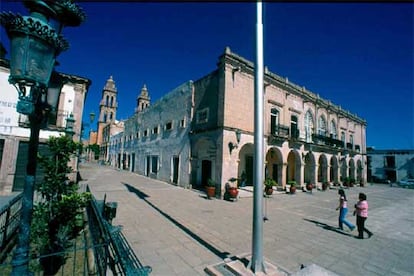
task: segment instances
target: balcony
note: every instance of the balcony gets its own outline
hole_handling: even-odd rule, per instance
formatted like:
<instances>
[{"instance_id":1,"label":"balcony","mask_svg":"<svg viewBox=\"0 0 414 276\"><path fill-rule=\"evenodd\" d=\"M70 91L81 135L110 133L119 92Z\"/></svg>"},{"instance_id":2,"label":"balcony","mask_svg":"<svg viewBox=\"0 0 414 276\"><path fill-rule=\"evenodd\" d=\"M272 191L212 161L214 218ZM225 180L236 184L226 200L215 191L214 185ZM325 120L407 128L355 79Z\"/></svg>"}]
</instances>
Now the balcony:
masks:
<instances>
[{"instance_id":1,"label":"balcony","mask_svg":"<svg viewBox=\"0 0 414 276\"><path fill-rule=\"evenodd\" d=\"M299 130L295 128L291 129L290 128L289 126L281 125L279 124L273 128L271 134L268 139L268 143L274 145L289 139L293 140L297 140L299 138L299 134L300 134Z\"/></svg>"},{"instance_id":2,"label":"balcony","mask_svg":"<svg viewBox=\"0 0 414 276\"><path fill-rule=\"evenodd\" d=\"M329 146L333 147L342 148L344 147L344 145L343 141L339 140L326 136L318 134L313 134L312 137L313 142L316 144Z\"/></svg>"}]
</instances>

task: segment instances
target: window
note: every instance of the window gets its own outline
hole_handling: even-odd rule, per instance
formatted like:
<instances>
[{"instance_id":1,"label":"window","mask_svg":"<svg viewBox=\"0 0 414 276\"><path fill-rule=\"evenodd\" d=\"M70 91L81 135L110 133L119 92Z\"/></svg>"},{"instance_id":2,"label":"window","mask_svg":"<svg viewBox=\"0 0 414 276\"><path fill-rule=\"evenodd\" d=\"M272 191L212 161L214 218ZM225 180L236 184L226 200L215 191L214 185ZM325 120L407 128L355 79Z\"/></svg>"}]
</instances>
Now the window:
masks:
<instances>
[{"instance_id":1,"label":"window","mask_svg":"<svg viewBox=\"0 0 414 276\"><path fill-rule=\"evenodd\" d=\"M291 137L294 138L298 138L299 136L298 124L298 120L297 116L293 115L291 117Z\"/></svg>"},{"instance_id":2,"label":"window","mask_svg":"<svg viewBox=\"0 0 414 276\"><path fill-rule=\"evenodd\" d=\"M152 133L153 134L155 135L159 133L159 129L158 126L157 126L153 128Z\"/></svg>"},{"instance_id":3,"label":"window","mask_svg":"<svg viewBox=\"0 0 414 276\"><path fill-rule=\"evenodd\" d=\"M326 136L327 132L326 121L324 116L320 116L318 122L318 134L322 136Z\"/></svg>"},{"instance_id":4,"label":"window","mask_svg":"<svg viewBox=\"0 0 414 276\"><path fill-rule=\"evenodd\" d=\"M209 113L209 109L207 108L197 111L197 113L196 120L197 124L204 123L208 122Z\"/></svg>"},{"instance_id":5,"label":"window","mask_svg":"<svg viewBox=\"0 0 414 276\"><path fill-rule=\"evenodd\" d=\"M346 139L345 137L345 133L343 130L341 133L341 140L345 146Z\"/></svg>"},{"instance_id":6,"label":"window","mask_svg":"<svg viewBox=\"0 0 414 276\"><path fill-rule=\"evenodd\" d=\"M353 139L353 135L351 133L349 138L351 139L349 140L352 146L354 143Z\"/></svg>"},{"instance_id":7,"label":"window","mask_svg":"<svg viewBox=\"0 0 414 276\"><path fill-rule=\"evenodd\" d=\"M147 137L148 135L148 131L146 128L143 132L143 137Z\"/></svg>"},{"instance_id":8,"label":"window","mask_svg":"<svg viewBox=\"0 0 414 276\"><path fill-rule=\"evenodd\" d=\"M185 119L184 117L181 121L180 119L180 127L183 128L185 127Z\"/></svg>"},{"instance_id":9,"label":"window","mask_svg":"<svg viewBox=\"0 0 414 276\"><path fill-rule=\"evenodd\" d=\"M167 123L166 122L165 129L166 130L172 130L172 121L171 121Z\"/></svg>"},{"instance_id":10,"label":"window","mask_svg":"<svg viewBox=\"0 0 414 276\"><path fill-rule=\"evenodd\" d=\"M271 135L276 135L278 134L279 116L279 112L276 108L272 108L271 110L270 131Z\"/></svg>"},{"instance_id":11,"label":"window","mask_svg":"<svg viewBox=\"0 0 414 276\"><path fill-rule=\"evenodd\" d=\"M312 114L310 110L308 110L305 115L305 134L306 142L312 142L313 126L313 118Z\"/></svg>"},{"instance_id":12,"label":"window","mask_svg":"<svg viewBox=\"0 0 414 276\"><path fill-rule=\"evenodd\" d=\"M336 139L337 139L337 131L336 124L334 120L331 121L330 130L330 134L331 138Z\"/></svg>"}]
</instances>

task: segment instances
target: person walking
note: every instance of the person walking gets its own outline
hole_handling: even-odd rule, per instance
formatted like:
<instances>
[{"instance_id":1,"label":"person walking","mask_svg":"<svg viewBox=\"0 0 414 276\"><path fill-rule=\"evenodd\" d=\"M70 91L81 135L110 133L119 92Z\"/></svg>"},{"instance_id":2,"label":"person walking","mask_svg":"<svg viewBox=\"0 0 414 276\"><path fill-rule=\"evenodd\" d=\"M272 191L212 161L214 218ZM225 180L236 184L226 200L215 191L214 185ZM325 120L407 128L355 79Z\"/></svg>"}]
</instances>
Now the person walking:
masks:
<instances>
[{"instance_id":1,"label":"person walking","mask_svg":"<svg viewBox=\"0 0 414 276\"><path fill-rule=\"evenodd\" d=\"M368 238L369 238L374 234L366 228L365 227L365 222L368 217L368 207L367 196L363 193L359 193L359 200L357 204L355 204L355 208L354 215L356 214L356 222L358 230L358 234L357 238L359 239L363 239L364 237L363 233L365 232L368 234Z\"/></svg>"},{"instance_id":2,"label":"person walking","mask_svg":"<svg viewBox=\"0 0 414 276\"><path fill-rule=\"evenodd\" d=\"M347 199L345 193L343 189L339 189L341 190L338 190L339 198L339 206L335 209L338 210L339 210L339 215L338 219L339 225L339 229L343 230L343 224L345 224L352 232L355 228L355 226L351 223L345 219L348 212L347 203Z\"/></svg>"}]
</instances>

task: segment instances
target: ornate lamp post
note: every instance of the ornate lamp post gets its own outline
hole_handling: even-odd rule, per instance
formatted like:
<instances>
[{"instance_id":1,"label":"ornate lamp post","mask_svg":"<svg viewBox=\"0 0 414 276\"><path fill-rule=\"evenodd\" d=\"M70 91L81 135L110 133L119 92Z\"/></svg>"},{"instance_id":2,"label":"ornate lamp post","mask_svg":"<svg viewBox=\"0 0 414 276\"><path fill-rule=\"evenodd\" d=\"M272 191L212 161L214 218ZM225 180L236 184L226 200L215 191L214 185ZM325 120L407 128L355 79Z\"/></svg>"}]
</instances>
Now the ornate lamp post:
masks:
<instances>
[{"instance_id":1,"label":"ornate lamp post","mask_svg":"<svg viewBox=\"0 0 414 276\"><path fill-rule=\"evenodd\" d=\"M9 83L15 86L19 94L19 99L17 105L17 112L28 115L31 129L28 153L28 161L22 201L21 221L19 227L18 243L12 260L13 270L12 275L30 275L28 267L29 261L30 227L32 215L35 176L40 129L46 126L48 118L56 109L62 82L51 80L52 71L55 65L56 58L60 53L68 48L68 43L60 34L64 26L79 26L86 17L81 8L69 0L24 0L24 5L30 12L30 16L24 16L7 12L0 13L0 21L5 28L10 41L10 70Z\"/></svg>"}]
</instances>

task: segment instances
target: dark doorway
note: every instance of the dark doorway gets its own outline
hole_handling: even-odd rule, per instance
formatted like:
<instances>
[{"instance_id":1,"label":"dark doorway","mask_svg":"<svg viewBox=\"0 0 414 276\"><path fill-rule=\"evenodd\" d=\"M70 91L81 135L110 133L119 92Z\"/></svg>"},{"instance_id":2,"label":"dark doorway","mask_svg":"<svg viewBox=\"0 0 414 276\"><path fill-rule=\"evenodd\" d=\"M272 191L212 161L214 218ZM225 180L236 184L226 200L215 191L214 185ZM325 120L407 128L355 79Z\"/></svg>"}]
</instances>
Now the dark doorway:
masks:
<instances>
[{"instance_id":1,"label":"dark doorway","mask_svg":"<svg viewBox=\"0 0 414 276\"><path fill-rule=\"evenodd\" d=\"M212 162L209 160L202 160L202 165L201 180L202 186L206 186L206 185L208 181L211 177L212 167Z\"/></svg>"},{"instance_id":2,"label":"dark doorway","mask_svg":"<svg viewBox=\"0 0 414 276\"><path fill-rule=\"evenodd\" d=\"M178 156L174 156L173 159L173 173L172 180L174 184L177 184L178 182L179 164L179 158Z\"/></svg>"},{"instance_id":3,"label":"dark doorway","mask_svg":"<svg viewBox=\"0 0 414 276\"><path fill-rule=\"evenodd\" d=\"M146 167L146 176L149 176L150 174L151 161L150 156L147 156Z\"/></svg>"},{"instance_id":4,"label":"dark doorway","mask_svg":"<svg viewBox=\"0 0 414 276\"><path fill-rule=\"evenodd\" d=\"M134 172L135 170L135 153L132 153L132 155L131 160L132 158L131 163L131 172Z\"/></svg>"},{"instance_id":5,"label":"dark doorway","mask_svg":"<svg viewBox=\"0 0 414 276\"><path fill-rule=\"evenodd\" d=\"M245 169L246 175L246 185L252 186L253 184L253 165L254 167L253 160L253 156L246 156L246 165Z\"/></svg>"},{"instance_id":6,"label":"dark doorway","mask_svg":"<svg viewBox=\"0 0 414 276\"><path fill-rule=\"evenodd\" d=\"M278 181L278 166L277 164L273 164L272 169L272 179L276 181L277 183Z\"/></svg>"}]
</instances>

